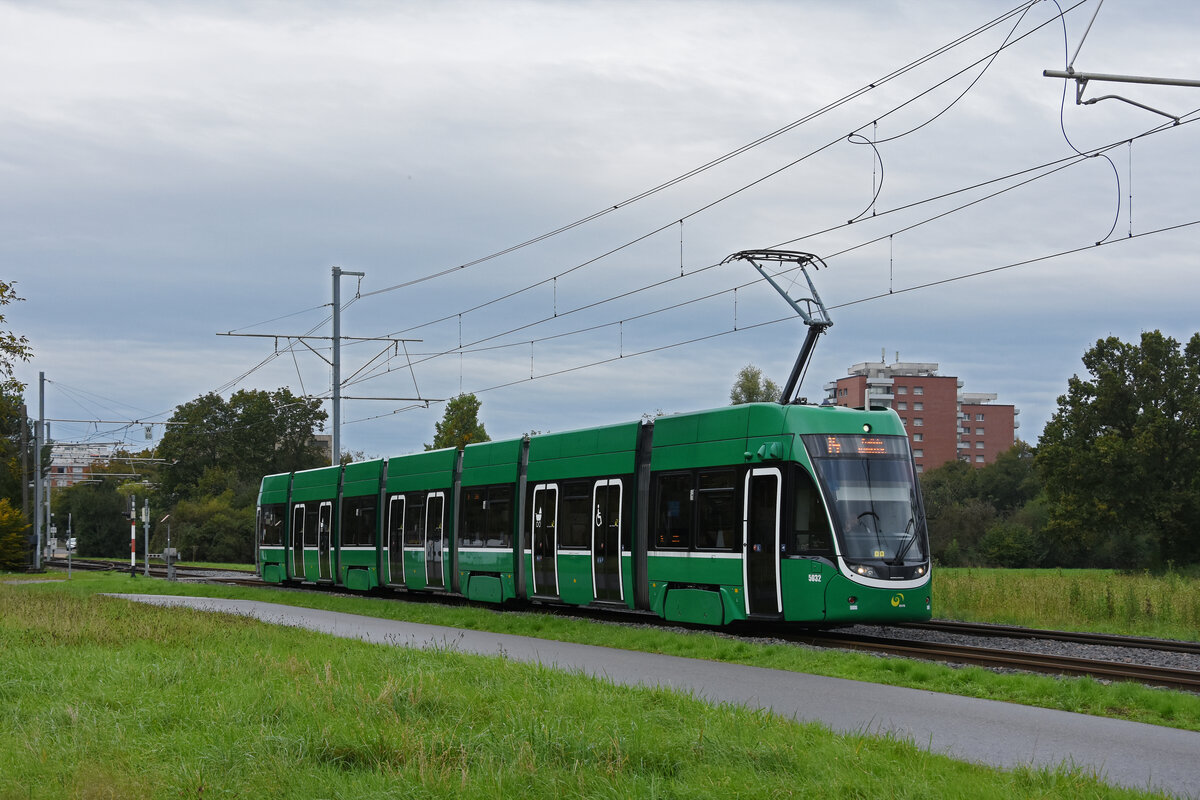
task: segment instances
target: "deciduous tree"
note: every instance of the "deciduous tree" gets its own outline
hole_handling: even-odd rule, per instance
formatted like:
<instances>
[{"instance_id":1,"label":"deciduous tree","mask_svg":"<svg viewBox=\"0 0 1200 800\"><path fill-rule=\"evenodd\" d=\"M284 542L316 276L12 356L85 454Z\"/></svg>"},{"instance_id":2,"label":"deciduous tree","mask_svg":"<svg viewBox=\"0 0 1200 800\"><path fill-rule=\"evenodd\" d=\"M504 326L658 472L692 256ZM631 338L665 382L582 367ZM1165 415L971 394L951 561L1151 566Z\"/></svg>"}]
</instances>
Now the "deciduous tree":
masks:
<instances>
[{"instance_id":1,"label":"deciduous tree","mask_svg":"<svg viewBox=\"0 0 1200 800\"><path fill-rule=\"evenodd\" d=\"M951 566L974 564L1002 566L1040 566L1046 563L1047 549L1044 543L1045 514L1041 500L1041 482L1033 464L1032 447L1019 441L1013 448L999 455L996 461L981 468L956 460L921 474L921 483L929 527L931 550L939 563Z\"/></svg>"},{"instance_id":2,"label":"deciduous tree","mask_svg":"<svg viewBox=\"0 0 1200 800\"><path fill-rule=\"evenodd\" d=\"M80 555L96 557L119 557L129 553L130 522L123 514L128 510L128 500L119 493L116 481L111 478L92 483L82 483L56 491L53 501L56 521L60 531L60 538L65 535L69 515L72 532L77 540ZM139 523L138 551L142 552L141 524Z\"/></svg>"},{"instance_id":3,"label":"deciduous tree","mask_svg":"<svg viewBox=\"0 0 1200 800\"><path fill-rule=\"evenodd\" d=\"M313 468L327 464L327 456L316 440L316 432L323 430L327 413L321 409L321 400L297 397L285 387L269 393L264 391L240 391L232 396L229 403L241 441L238 451L241 457L236 465L241 476L253 475L255 482L263 475Z\"/></svg>"},{"instance_id":4,"label":"deciduous tree","mask_svg":"<svg viewBox=\"0 0 1200 800\"><path fill-rule=\"evenodd\" d=\"M168 462L162 470L162 489L172 497L191 497L198 491L206 473L217 468L228 474L247 491L255 489L263 475L311 468L325 464L325 458L315 440L316 431L321 430L326 416L318 400L298 398L285 388L276 391L244 390L237 392L227 401L217 394L210 393L177 407L159 447L159 455Z\"/></svg>"},{"instance_id":5,"label":"deciduous tree","mask_svg":"<svg viewBox=\"0 0 1200 800\"><path fill-rule=\"evenodd\" d=\"M209 393L177 407L158 446L159 456L166 460L161 488L168 496L189 496L198 484L206 469L217 466L232 466L235 456L234 417L228 403L219 394Z\"/></svg>"},{"instance_id":6,"label":"deciduous tree","mask_svg":"<svg viewBox=\"0 0 1200 800\"><path fill-rule=\"evenodd\" d=\"M318 400L298 398L285 388L275 391L241 390L227 400L212 392L178 407L158 448L159 456L167 461L161 468L160 498L169 509L181 552L205 560L253 560L253 520L258 488L263 475L303 470L327 464L327 457L314 439L327 417Z\"/></svg>"},{"instance_id":7,"label":"deciduous tree","mask_svg":"<svg viewBox=\"0 0 1200 800\"><path fill-rule=\"evenodd\" d=\"M184 558L227 563L249 563L254 561L254 540L252 534L255 516L255 507L236 504L232 490L224 493L180 501L172 510L172 546L176 547ZM156 541L162 540L163 531L156 532Z\"/></svg>"},{"instance_id":8,"label":"deciduous tree","mask_svg":"<svg viewBox=\"0 0 1200 800\"><path fill-rule=\"evenodd\" d=\"M1008 516L1017 511L1036 498L1041 490L1041 480L1036 471L1033 448L1026 442L1018 441L1013 447L999 454L992 463L981 469L973 470L976 474L976 485L979 496L992 504L999 514Z\"/></svg>"},{"instance_id":9,"label":"deciduous tree","mask_svg":"<svg viewBox=\"0 0 1200 800\"><path fill-rule=\"evenodd\" d=\"M756 402L779 402L781 391L778 385L764 375L761 369L749 363L739 371L730 392L730 399L731 405L735 405Z\"/></svg>"},{"instance_id":10,"label":"deciduous tree","mask_svg":"<svg viewBox=\"0 0 1200 800\"><path fill-rule=\"evenodd\" d=\"M19 509L14 508L6 498L0 498L0 571L15 571L24 569L28 561L27 531L31 527Z\"/></svg>"},{"instance_id":11,"label":"deciduous tree","mask_svg":"<svg viewBox=\"0 0 1200 800\"><path fill-rule=\"evenodd\" d=\"M0 330L0 394L12 396L20 396L24 389L24 384L16 380L14 372L16 361L28 361L32 354L32 350L26 338L8 330ZM15 295L15 283L0 281L0 307L25 299ZM6 322L6 316L0 313L0 327Z\"/></svg>"},{"instance_id":12,"label":"deciduous tree","mask_svg":"<svg viewBox=\"0 0 1200 800\"><path fill-rule=\"evenodd\" d=\"M1172 560L1179 564L1197 562L1200 551L1200 333L1193 335L1185 347L1158 331L1143 333L1139 343L1125 343L1114 337L1099 340L1082 358L1089 377L1073 376L1039 442L1036 460L1042 472L1051 506L1049 529L1062 551L1059 556L1083 565L1150 567Z\"/></svg>"},{"instance_id":13,"label":"deciduous tree","mask_svg":"<svg viewBox=\"0 0 1200 800\"><path fill-rule=\"evenodd\" d=\"M17 509L19 515L23 504L23 487L28 485L29 476L25 472L25 464L33 470L40 456L48 457L48 447L42 455L33 452L33 441L28 422L22 408L21 396L26 386L15 378L15 367L18 362L28 361L33 354L27 338L2 327L6 322L6 316L0 312L0 497L9 500L9 509ZM24 299L16 295L14 282L0 281L0 308ZM26 560L32 561L33 538L28 531L19 535L22 540L22 564ZM0 535L11 540L12 532L8 531Z\"/></svg>"},{"instance_id":14,"label":"deciduous tree","mask_svg":"<svg viewBox=\"0 0 1200 800\"><path fill-rule=\"evenodd\" d=\"M23 497L23 485L27 487L33 476L25 471L32 471L35 463L33 428L23 411L22 401L19 396L0 394L0 498L7 498L13 507L21 509Z\"/></svg>"},{"instance_id":15,"label":"deciduous tree","mask_svg":"<svg viewBox=\"0 0 1200 800\"><path fill-rule=\"evenodd\" d=\"M462 450L467 444L491 441L478 417L481 401L473 394L467 393L450 399L447 403L442 420L435 424L435 434L433 444L425 444L425 450L431 450L453 447Z\"/></svg>"}]
</instances>

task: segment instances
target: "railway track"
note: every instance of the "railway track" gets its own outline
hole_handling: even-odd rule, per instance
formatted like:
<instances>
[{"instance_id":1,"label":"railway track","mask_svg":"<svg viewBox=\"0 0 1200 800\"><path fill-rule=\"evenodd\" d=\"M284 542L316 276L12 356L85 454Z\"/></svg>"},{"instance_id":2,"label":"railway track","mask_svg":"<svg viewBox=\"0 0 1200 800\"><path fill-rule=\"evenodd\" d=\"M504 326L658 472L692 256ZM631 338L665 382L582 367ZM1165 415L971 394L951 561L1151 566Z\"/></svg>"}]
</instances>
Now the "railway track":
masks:
<instances>
[{"instance_id":1,"label":"railway track","mask_svg":"<svg viewBox=\"0 0 1200 800\"><path fill-rule=\"evenodd\" d=\"M190 580L202 580L217 572L223 575L235 573L249 577L255 575L251 569L239 570L176 564L175 568L178 577ZM132 569L128 562L105 560L84 560L74 559L71 564L71 569L89 571L107 571L129 573ZM167 566L160 564L151 563L149 567L149 577L165 578L167 574ZM44 565L58 569L66 569L68 564L66 559L47 559ZM144 562L140 561L132 568L136 576L143 576L146 571ZM249 585L260 586L265 585L255 577Z\"/></svg>"},{"instance_id":2,"label":"railway track","mask_svg":"<svg viewBox=\"0 0 1200 800\"><path fill-rule=\"evenodd\" d=\"M976 665L991 669L1008 669L1057 675L1088 676L1105 681L1124 680L1200 693L1200 657L1195 670L1162 666L1134 660L1116 661L1070 655L1041 653L1009 647L991 647L912 638L911 633L929 632L996 639L1053 641L1072 645L1128 648L1132 651L1175 653L1200 656L1200 643L1103 634L1045 630L990 624L937 620L895 626L898 636L839 631L798 631L781 625L748 623L717 631L721 633L819 647L832 647L956 664ZM644 623L646 617L660 623L659 617L600 609L539 605L538 610L598 621L618 623ZM189 580L254 587L266 585L249 571L243 576L209 568L176 566L177 574ZM129 565L116 562L75 561L72 568L129 571ZM166 567L151 564L150 577L166 577ZM423 595L419 598L437 602L451 600L450 596ZM715 629L705 626L679 626L712 633ZM66 561L49 561L47 566L66 567ZM306 585L307 590L324 591L329 590ZM136 574L143 575L144 567L139 563Z\"/></svg>"},{"instance_id":3,"label":"railway track","mask_svg":"<svg viewBox=\"0 0 1200 800\"><path fill-rule=\"evenodd\" d=\"M951 663L976 665L993 669L1011 669L1058 675L1087 676L1100 680L1125 680L1186 691L1200 693L1200 670L1182 669L1138 662L1110 661L1059 654L1048 654L1020 650L856 634L832 632L797 636L793 640L817 646L832 646ZM1174 642L1162 642L1161 651L1178 652ZM1151 649L1145 642L1158 640L1142 640L1136 647L1144 650ZM1106 637L1106 646L1125 646L1124 643L1114 643Z\"/></svg>"},{"instance_id":4,"label":"railway track","mask_svg":"<svg viewBox=\"0 0 1200 800\"><path fill-rule=\"evenodd\" d=\"M972 623L943 620L932 620L925 623L907 623L895 627L917 630L927 630L978 636L1044 640L1103 646L1111 646L1193 654L1200 655L1200 642L1158 639L1110 634L1047 630L983 623Z\"/></svg>"}]
</instances>

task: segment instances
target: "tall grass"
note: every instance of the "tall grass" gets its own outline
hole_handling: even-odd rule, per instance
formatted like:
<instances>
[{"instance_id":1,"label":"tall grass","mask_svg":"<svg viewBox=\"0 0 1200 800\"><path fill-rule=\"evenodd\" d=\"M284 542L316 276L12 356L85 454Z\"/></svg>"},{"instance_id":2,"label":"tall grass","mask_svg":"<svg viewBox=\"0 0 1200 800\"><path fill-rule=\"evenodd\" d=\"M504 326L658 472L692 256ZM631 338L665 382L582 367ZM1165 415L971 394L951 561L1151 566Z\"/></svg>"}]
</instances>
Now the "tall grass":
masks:
<instances>
[{"instance_id":1,"label":"tall grass","mask_svg":"<svg viewBox=\"0 0 1200 800\"><path fill-rule=\"evenodd\" d=\"M1169 573L1161 575L1119 573L1109 570L1021 570L958 568L937 569L934 578L934 603L938 617L953 619L1193 640L1200 639L1200 579Z\"/></svg>"},{"instance_id":2,"label":"tall grass","mask_svg":"<svg viewBox=\"0 0 1200 800\"><path fill-rule=\"evenodd\" d=\"M934 756L896 738L832 734L818 725L800 725L764 713L712 706L673 691L619 687L582 676L491 658L363 644L229 616L143 606L109 598L0 586L0 798L415 797L776 797L813 795L859 797L1139 797L1139 793L1114 790L1072 770L999 772Z\"/></svg>"}]
</instances>

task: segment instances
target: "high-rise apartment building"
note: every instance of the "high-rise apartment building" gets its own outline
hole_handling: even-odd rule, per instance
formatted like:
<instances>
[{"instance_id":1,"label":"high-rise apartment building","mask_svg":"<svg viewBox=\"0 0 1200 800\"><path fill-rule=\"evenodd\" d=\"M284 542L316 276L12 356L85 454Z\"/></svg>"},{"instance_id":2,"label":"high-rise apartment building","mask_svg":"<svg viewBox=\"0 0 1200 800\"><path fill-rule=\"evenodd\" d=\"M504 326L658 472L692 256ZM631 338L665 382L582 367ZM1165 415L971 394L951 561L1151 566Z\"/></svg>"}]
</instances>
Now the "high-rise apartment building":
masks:
<instances>
[{"instance_id":1,"label":"high-rise apartment building","mask_svg":"<svg viewBox=\"0 0 1200 800\"><path fill-rule=\"evenodd\" d=\"M853 407L889 407L895 410L906 427L918 472L934 468L957 458L978 467L993 462L998 454L1012 447L1019 424L1016 419L1020 411L1011 405L996 404L997 394L962 393L962 381L956 377L937 375L939 364L930 362L900 362L897 357L896 363L866 362L850 366L847 377L825 384L828 403Z\"/></svg>"},{"instance_id":2,"label":"high-rise apartment building","mask_svg":"<svg viewBox=\"0 0 1200 800\"><path fill-rule=\"evenodd\" d=\"M50 486L54 488L64 488L92 478L91 467L93 463L107 459L110 454L110 448L105 445L96 445L54 442L51 447L51 461L49 469Z\"/></svg>"}]
</instances>

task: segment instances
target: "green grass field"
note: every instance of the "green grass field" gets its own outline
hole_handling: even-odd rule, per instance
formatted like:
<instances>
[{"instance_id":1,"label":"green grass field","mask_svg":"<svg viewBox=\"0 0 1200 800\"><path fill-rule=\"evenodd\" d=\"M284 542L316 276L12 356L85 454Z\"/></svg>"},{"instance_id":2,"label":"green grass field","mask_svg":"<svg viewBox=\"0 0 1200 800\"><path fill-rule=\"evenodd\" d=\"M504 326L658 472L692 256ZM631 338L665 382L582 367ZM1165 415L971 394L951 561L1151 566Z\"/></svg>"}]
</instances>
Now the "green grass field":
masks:
<instances>
[{"instance_id":1,"label":"green grass field","mask_svg":"<svg viewBox=\"0 0 1200 800\"><path fill-rule=\"evenodd\" d=\"M558 617L540 613L501 610L485 605L458 605L333 594L176 583L112 573L77 573L70 582L29 587L29 591L43 590L68 593L84 599L98 592L149 592L245 598L424 623L529 636L819 674L1018 703L1200 731L1200 696L1126 682L1109 684L1089 679L1019 674L998 674L979 667L955 668L931 662L777 644L759 644L722 635L720 631L679 632L652 626L634 627Z\"/></svg>"},{"instance_id":2,"label":"green grass field","mask_svg":"<svg viewBox=\"0 0 1200 800\"><path fill-rule=\"evenodd\" d=\"M1057 678L1048 675L998 674L979 667L953 668L937 663L777 644L759 644L725 636L719 631L680 632L652 626L632 627L482 606L407 601L273 589L247 589L209 585L173 583L112 573L77 573L72 580L44 588L84 597L103 591L152 591L156 593L238 597L439 625L468 628L712 660L869 681L998 700L1200 731L1200 696L1123 682L1112 684L1084 678ZM1038 582L1053 581L1051 571L1029 577ZM987 570L982 577L992 584L1003 573ZM963 571L955 579L969 582L978 571ZM963 618L1004 621L975 613ZM1000 593L1016 606L1019 594ZM1021 571L1009 573L1016 582L1025 578ZM982 588L967 596L989 597ZM1124 632L1146 633L1133 626ZM1038 618L1024 622L1038 626ZM1092 577L1104 580L1104 572ZM1188 594L1185 582L1181 594Z\"/></svg>"},{"instance_id":3,"label":"green grass field","mask_svg":"<svg viewBox=\"0 0 1200 800\"><path fill-rule=\"evenodd\" d=\"M1173 573L1164 575L1122 574L1109 570L1018 570L959 568L936 570L934 578L935 615L940 618L1022 625L1036 628L1074 630L1190 640L1200 640L1200 580Z\"/></svg>"},{"instance_id":4,"label":"green grass field","mask_svg":"<svg viewBox=\"0 0 1200 800\"><path fill-rule=\"evenodd\" d=\"M1139 797L1145 795L1112 789L1072 770L998 772L925 753L910 743L885 737L834 735L818 725L791 723L768 714L712 706L673 691L614 687L606 682L506 660L365 644L224 615L144 606L100 596L97 591L219 588L174 585L125 576L77 576L70 581L0 588L0 798L118 798L631 797L702 798L816 796L862 798ZM532 615L353 598L322 597L365 612L398 606L527 626ZM278 599L310 596L254 589L253 595ZM717 638L685 636L650 631L651 638ZM747 645L749 661L762 655Z\"/></svg>"}]
</instances>

